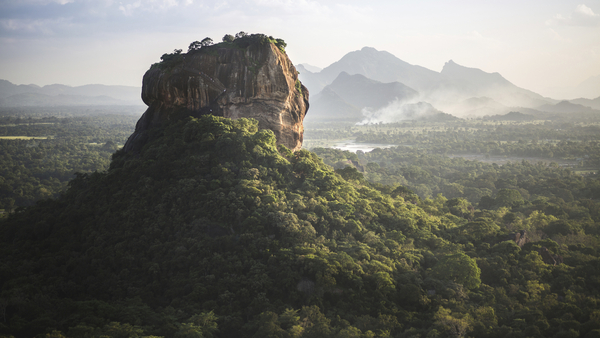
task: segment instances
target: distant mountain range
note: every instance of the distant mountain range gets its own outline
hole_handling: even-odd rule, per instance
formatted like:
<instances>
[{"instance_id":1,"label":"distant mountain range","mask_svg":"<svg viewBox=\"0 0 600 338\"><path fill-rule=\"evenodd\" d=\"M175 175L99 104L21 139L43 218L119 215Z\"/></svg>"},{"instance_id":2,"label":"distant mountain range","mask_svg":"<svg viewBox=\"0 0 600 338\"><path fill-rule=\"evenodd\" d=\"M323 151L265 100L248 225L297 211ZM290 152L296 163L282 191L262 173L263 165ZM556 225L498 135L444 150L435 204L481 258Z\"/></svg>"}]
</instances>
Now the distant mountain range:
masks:
<instances>
[{"instance_id":1,"label":"distant mountain range","mask_svg":"<svg viewBox=\"0 0 600 338\"><path fill-rule=\"evenodd\" d=\"M597 76L592 76L583 81L576 86L564 87L552 87L546 88L546 92L550 93L549 95L556 98L566 99L571 98L590 98L597 97L600 93L599 94L600 86L600 75L595 75ZM573 102L573 99L568 100Z\"/></svg>"},{"instance_id":2,"label":"distant mountain range","mask_svg":"<svg viewBox=\"0 0 600 338\"><path fill-rule=\"evenodd\" d=\"M366 118L362 111L366 109L376 110L384 107L395 101L406 101L419 95L418 92L399 82L384 83L370 79L362 75L357 74L351 75L343 71L337 77L332 83L324 87L322 91L311 98L311 108L310 113L306 117L308 124L314 119L319 120L343 120L354 123L360 122Z\"/></svg>"},{"instance_id":3,"label":"distant mountain range","mask_svg":"<svg viewBox=\"0 0 600 338\"><path fill-rule=\"evenodd\" d=\"M600 97L598 97L594 99L589 99L581 98L568 101L575 104L577 104L582 105L588 107L598 110L600 110Z\"/></svg>"},{"instance_id":4,"label":"distant mountain range","mask_svg":"<svg viewBox=\"0 0 600 338\"><path fill-rule=\"evenodd\" d=\"M538 107L538 110L555 113L592 113L598 111L590 107L580 104L574 103L567 101L562 101L556 104L548 104Z\"/></svg>"},{"instance_id":5,"label":"distant mountain range","mask_svg":"<svg viewBox=\"0 0 600 338\"><path fill-rule=\"evenodd\" d=\"M399 59L390 53L383 51L377 51L375 48L365 47L359 51L354 51L347 54L338 61L325 68L318 73L300 72L300 79L310 91L320 92L324 87L338 77L341 72L345 72L352 75L359 74L371 79L385 83L397 81L402 83L416 90L420 90L432 83L435 83L439 74L426 68L409 64Z\"/></svg>"},{"instance_id":6,"label":"distant mountain range","mask_svg":"<svg viewBox=\"0 0 600 338\"><path fill-rule=\"evenodd\" d=\"M62 106L85 105L144 105L141 99L141 87L125 86L112 86L95 84L73 87L59 84L47 85L42 87L35 85L17 85L5 80L0 80L0 106L7 107L40 106Z\"/></svg>"},{"instance_id":7,"label":"distant mountain range","mask_svg":"<svg viewBox=\"0 0 600 338\"><path fill-rule=\"evenodd\" d=\"M311 97L311 109L305 120L309 124L314 121L341 121L355 123L397 122L404 119L417 119L442 113L428 103L418 101L419 93L415 90L399 82L382 83L359 74L351 75L342 71L332 83L324 87L321 92Z\"/></svg>"},{"instance_id":8,"label":"distant mountain range","mask_svg":"<svg viewBox=\"0 0 600 338\"><path fill-rule=\"evenodd\" d=\"M384 83L370 79L362 75L350 75L345 72L341 72L338 76L328 87L336 93L347 102L357 107L363 108L368 107L378 109L386 106L394 100L400 100L404 101L414 98L418 96L418 92L407 86L399 82L394 82Z\"/></svg>"},{"instance_id":9,"label":"distant mountain range","mask_svg":"<svg viewBox=\"0 0 600 338\"><path fill-rule=\"evenodd\" d=\"M305 65L298 65L300 80L311 92L311 107L307 115L308 122L340 119L345 116L350 121L370 119L374 116L387 116L393 120L412 119L420 114L405 114L410 105L420 103L419 107L426 107L461 117L476 117L506 114L510 112L521 111L539 116L545 113L593 112L600 108L600 97L594 100L582 99L572 100L571 106L512 84L498 73L488 73L478 69L461 66L451 60L445 64L441 72L436 72L420 66L410 64L385 51L379 51L369 46L346 54L340 60L317 72L310 71L319 69ZM375 119L381 123L386 120Z\"/></svg>"}]
</instances>

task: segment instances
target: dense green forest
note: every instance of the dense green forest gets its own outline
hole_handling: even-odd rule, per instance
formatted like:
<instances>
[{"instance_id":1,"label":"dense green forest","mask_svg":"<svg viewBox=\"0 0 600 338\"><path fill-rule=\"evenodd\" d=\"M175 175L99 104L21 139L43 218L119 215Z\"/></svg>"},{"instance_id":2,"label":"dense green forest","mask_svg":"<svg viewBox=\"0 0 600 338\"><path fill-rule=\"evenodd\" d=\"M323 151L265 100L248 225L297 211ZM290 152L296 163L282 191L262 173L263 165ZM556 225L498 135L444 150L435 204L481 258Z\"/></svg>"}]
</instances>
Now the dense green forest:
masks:
<instances>
[{"instance_id":1,"label":"dense green forest","mask_svg":"<svg viewBox=\"0 0 600 338\"><path fill-rule=\"evenodd\" d=\"M38 200L57 196L66 189L68 182L75 177L75 173L90 173L107 169L110 162L110 157L126 140L133 130L140 113L139 107L61 107L39 108L3 108L0 112L0 208L9 211L15 208L33 205Z\"/></svg>"},{"instance_id":2,"label":"dense green forest","mask_svg":"<svg viewBox=\"0 0 600 338\"><path fill-rule=\"evenodd\" d=\"M531 126L476 122L491 130L481 132L474 127L441 125L369 126L336 130L341 136L402 145L394 148L358 154L325 148L293 153L276 143L272 132L257 129L257 121L206 116L174 123L164 130L154 130L141 154L114 153L109 170L77 175L62 196L16 212L0 224L0 336L29 337L330 337L600 337L599 187L595 170L599 134L593 125L570 125L572 134L565 140L551 123L538 125L558 133L550 136L541 131L535 140L527 131ZM474 152L471 148L441 149L455 138L455 145L490 143L488 152L477 152L483 157L500 148L510 157L521 146L552 145L553 162L510 161L501 165L447 156ZM306 131L310 144L317 132L332 138L333 131ZM583 150L575 155L553 151L559 147Z\"/></svg>"},{"instance_id":3,"label":"dense green forest","mask_svg":"<svg viewBox=\"0 0 600 338\"><path fill-rule=\"evenodd\" d=\"M408 187L422 198L433 198L440 193L449 198L464 198L473 203L478 203L482 197L495 195L499 189L519 189L527 200L532 195L553 198L557 197L571 203L574 197L597 199L597 174L600 167L600 126L596 123L573 123L545 121L535 121L538 123L467 121L458 122L410 122L399 124L365 126L339 129L308 130L306 136L311 147L328 164L337 169L350 165L358 168L369 181L388 185L403 185ZM384 149L376 149L367 153L360 151L355 153L322 147L318 145L334 146L341 139L354 139L358 142L370 142L395 146Z\"/></svg>"}]
</instances>

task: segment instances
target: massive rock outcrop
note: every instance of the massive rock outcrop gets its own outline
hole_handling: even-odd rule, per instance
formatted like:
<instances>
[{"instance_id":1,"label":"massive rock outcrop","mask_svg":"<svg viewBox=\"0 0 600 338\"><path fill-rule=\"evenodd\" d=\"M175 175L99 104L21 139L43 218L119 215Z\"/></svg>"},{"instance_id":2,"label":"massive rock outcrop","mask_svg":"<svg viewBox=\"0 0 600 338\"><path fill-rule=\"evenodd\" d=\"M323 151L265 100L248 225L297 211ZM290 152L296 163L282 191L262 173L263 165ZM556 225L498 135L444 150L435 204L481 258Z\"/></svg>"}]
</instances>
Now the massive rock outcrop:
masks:
<instances>
[{"instance_id":1,"label":"massive rock outcrop","mask_svg":"<svg viewBox=\"0 0 600 338\"><path fill-rule=\"evenodd\" d=\"M253 118L259 121L259 128L273 130L278 142L294 151L301 148L303 139L303 120L308 108L308 90L298 81L298 73L285 52L264 36L254 35L190 51L186 54L163 54L163 62L153 65L146 73L143 78L142 99L149 107L137 123L135 131L129 138L124 147L125 152L138 152L147 141L147 130L189 116L209 114L231 118Z\"/></svg>"}]
</instances>

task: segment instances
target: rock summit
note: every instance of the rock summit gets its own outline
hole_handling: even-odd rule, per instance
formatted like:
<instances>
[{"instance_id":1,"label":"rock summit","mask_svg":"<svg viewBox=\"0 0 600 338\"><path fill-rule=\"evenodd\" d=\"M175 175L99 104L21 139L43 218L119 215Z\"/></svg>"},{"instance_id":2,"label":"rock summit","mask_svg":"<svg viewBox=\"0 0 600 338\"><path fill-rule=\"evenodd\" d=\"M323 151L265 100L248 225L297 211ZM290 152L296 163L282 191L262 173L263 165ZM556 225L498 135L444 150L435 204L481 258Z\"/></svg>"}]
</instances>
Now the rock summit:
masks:
<instances>
[{"instance_id":1,"label":"rock summit","mask_svg":"<svg viewBox=\"0 0 600 338\"><path fill-rule=\"evenodd\" d=\"M189 116L197 117L207 114L235 119L242 118L253 118L259 121L259 129L268 129L274 132L278 144L282 144L294 151L301 149L303 138L303 120L308 109L309 92L298 79L298 73L282 47L283 40L275 40L260 33L239 37L234 40L192 49L192 44L187 54L177 50L172 54L164 54L160 63L153 64L143 77L142 98L148 108L136 125L135 130L123 147L126 152L138 152L147 143L149 135L146 131Z\"/></svg>"}]
</instances>

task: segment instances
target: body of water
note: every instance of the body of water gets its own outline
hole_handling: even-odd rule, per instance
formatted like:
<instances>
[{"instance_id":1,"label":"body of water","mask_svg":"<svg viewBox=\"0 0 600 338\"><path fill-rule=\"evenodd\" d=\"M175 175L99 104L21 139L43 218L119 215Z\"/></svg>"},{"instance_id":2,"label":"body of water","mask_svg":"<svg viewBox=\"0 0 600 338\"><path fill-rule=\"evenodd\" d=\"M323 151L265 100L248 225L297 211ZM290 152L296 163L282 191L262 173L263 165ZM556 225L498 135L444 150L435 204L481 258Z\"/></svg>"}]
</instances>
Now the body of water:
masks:
<instances>
[{"instance_id":1,"label":"body of water","mask_svg":"<svg viewBox=\"0 0 600 338\"><path fill-rule=\"evenodd\" d=\"M335 143L331 148L333 148L356 153L359 149L364 152L369 152L377 148L381 148L383 149L398 146L394 144L387 144L365 143L358 143L354 140L350 139Z\"/></svg>"}]
</instances>

